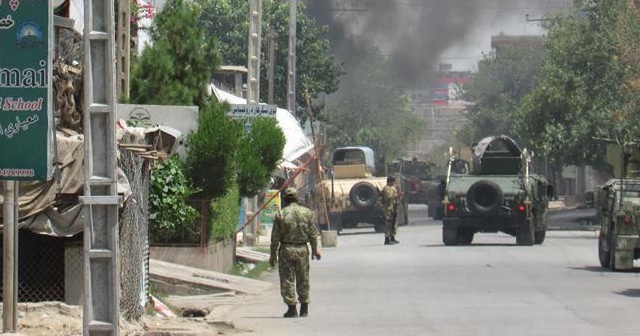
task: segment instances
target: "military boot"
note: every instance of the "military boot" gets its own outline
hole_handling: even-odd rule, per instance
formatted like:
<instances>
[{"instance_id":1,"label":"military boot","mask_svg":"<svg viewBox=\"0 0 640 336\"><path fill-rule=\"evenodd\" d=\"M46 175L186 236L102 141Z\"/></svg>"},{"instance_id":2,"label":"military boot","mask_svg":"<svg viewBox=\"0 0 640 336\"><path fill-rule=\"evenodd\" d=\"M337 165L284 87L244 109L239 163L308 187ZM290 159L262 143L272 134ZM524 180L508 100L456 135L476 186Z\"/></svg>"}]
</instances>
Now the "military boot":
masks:
<instances>
[{"instance_id":1,"label":"military boot","mask_svg":"<svg viewBox=\"0 0 640 336\"><path fill-rule=\"evenodd\" d=\"M283 317L287 318L298 317L298 314L296 309L296 305L288 305L288 310L284 313Z\"/></svg>"},{"instance_id":2,"label":"military boot","mask_svg":"<svg viewBox=\"0 0 640 336\"><path fill-rule=\"evenodd\" d=\"M391 245L392 243L391 244L390 239L389 237L385 237L384 244L385 245Z\"/></svg>"},{"instance_id":3,"label":"military boot","mask_svg":"<svg viewBox=\"0 0 640 336\"><path fill-rule=\"evenodd\" d=\"M400 242L396 240L394 235L391 235L390 238L390 242L397 244L401 243Z\"/></svg>"},{"instance_id":4,"label":"military boot","mask_svg":"<svg viewBox=\"0 0 640 336\"><path fill-rule=\"evenodd\" d=\"M305 317L308 316L308 303L301 303L299 316L301 317Z\"/></svg>"}]
</instances>

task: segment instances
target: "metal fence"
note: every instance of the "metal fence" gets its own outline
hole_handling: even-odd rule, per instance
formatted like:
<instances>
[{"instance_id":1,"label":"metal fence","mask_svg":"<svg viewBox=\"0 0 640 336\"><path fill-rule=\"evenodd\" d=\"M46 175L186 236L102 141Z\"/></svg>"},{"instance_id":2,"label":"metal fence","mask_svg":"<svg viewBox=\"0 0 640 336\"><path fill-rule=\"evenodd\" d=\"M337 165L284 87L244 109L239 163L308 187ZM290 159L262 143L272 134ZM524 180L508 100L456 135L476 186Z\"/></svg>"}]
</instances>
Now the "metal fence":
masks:
<instances>
[{"instance_id":1,"label":"metal fence","mask_svg":"<svg viewBox=\"0 0 640 336\"><path fill-rule=\"evenodd\" d=\"M60 238L41 235L25 230L18 230L18 258L17 262L18 272L18 302L64 301L65 297L65 246L79 238ZM0 268L3 268L3 261L0 257ZM0 240L0 249L4 243ZM77 272L82 272L81 267ZM1 278L0 285L3 285Z\"/></svg>"}]
</instances>

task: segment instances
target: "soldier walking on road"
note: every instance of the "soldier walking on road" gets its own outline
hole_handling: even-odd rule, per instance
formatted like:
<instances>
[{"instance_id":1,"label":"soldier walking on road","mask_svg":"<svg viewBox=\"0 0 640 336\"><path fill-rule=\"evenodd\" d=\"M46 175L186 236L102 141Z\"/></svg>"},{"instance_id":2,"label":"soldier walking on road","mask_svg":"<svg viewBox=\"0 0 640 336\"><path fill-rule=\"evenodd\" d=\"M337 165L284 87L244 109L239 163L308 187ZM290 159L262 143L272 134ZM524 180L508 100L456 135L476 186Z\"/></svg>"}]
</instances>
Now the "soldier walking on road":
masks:
<instances>
[{"instance_id":1,"label":"soldier walking on road","mask_svg":"<svg viewBox=\"0 0 640 336\"><path fill-rule=\"evenodd\" d=\"M295 188L288 187L283 193L283 208L275 216L271 237L270 254L270 264L273 268L279 260L279 272L281 295L288 308L283 317L297 317L298 313L296 309L296 293L301 304L300 309L300 316L308 316L309 292L310 288L309 273L309 253L308 244L311 244L311 258L322 259L317 247L317 241L318 231L315 224L313 211L297 203L297 192Z\"/></svg>"},{"instance_id":2,"label":"soldier walking on road","mask_svg":"<svg viewBox=\"0 0 640 336\"><path fill-rule=\"evenodd\" d=\"M397 234L397 225L396 221L397 215L397 208L401 200L402 194L398 189L396 185L396 179L392 176L387 176L387 185L380 191L382 206L384 211L385 229L384 228L385 236L384 245L394 245L399 243L394 236Z\"/></svg>"}]
</instances>

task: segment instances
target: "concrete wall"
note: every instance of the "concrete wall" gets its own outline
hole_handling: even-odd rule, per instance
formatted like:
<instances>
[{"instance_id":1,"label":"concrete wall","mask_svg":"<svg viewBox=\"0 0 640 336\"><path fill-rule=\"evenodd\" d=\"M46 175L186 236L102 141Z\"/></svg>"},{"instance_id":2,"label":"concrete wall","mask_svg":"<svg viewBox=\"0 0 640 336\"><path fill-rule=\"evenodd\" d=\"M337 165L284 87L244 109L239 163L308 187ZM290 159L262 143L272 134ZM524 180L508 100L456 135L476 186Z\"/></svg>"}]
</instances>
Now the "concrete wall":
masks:
<instances>
[{"instance_id":1,"label":"concrete wall","mask_svg":"<svg viewBox=\"0 0 640 336\"><path fill-rule=\"evenodd\" d=\"M118 104L117 109L117 117L127 121L131 119L147 127L158 126L167 126L176 129L182 133L183 141L178 147L178 153L182 159L186 156L186 150L184 146L184 141L186 141L189 132L197 130L198 114L198 108L195 106L174 106Z\"/></svg>"},{"instance_id":2,"label":"concrete wall","mask_svg":"<svg viewBox=\"0 0 640 336\"><path fill-rule=\"evenodd\" d=\"M204 249L197 247L186 247L150 246L150 258L172 263L214 271L227 273L233 267L235 260L235 237L230 239L210 245Z\"/></svg>"}]
</instances>

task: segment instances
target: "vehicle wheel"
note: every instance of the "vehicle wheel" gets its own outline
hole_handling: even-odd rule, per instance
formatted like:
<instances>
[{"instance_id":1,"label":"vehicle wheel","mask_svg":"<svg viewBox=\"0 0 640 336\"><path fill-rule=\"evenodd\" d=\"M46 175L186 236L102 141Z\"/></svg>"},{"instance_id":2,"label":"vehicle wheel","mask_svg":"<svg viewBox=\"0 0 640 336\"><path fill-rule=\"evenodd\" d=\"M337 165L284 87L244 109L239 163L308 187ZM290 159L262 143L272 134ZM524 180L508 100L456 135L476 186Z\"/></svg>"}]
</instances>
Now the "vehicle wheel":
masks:
<instances>
[{"instance_id":1,"label":"vehicle wheel","mask_svg":"<svg viewBox=\"0 0 640 336\"><path fill-rule=\"evenodd\" d=\"M435 215L435 211L436 211L434 206L432 206L432 204L427 203L428 208L427 211L427 216L430 218L434 218L436 214Z\"/></svg>"},{"instance_id":2,"label":"vehicle wheel","mask_svg":"<svg viewBox=\"0 0 640 336\"><path fill-rule=\"evenodd\" d=\"M458 245L458 230L456 229L443 228L442 235L442 239L444 244L448 246L451 246Z\"/></svg>"},{"instance_id":3,"label":"vehicle wheel","mask_svg":"<svg viewBox=\"0 0 640 336\"><path fill-rule=\"evenodd\" d=\"M383 221L382 222L378 221L379 222L374 223L374 229L376 233L379 233L384 232L384 227L385 225Z\"/></svg>"},{"instance_id":4,"label":"vehicle wheel","mask_svg":"<svg viewBox=\"0 0 640 336\"><path fill-rule=\"evenodd\" d=\"M366 181L362 181L355 184L351 189L349 193L349 200L356 208L361 209L368 209L374 206L374 205L378 199L379 195L378 191L375 186L371 183Z\"/></svg>"},{"instance_id":5,"label":"vehicle wheel","mask_svg":"<svg viewBox=\"0 0 640 336\"><path fill-rule=\"evenodd\" d=\"M469 187L466 197L468 206L473 213L487 215L496 213L499 210L503 203L503 194L499 185L491 181L486 180L482 180L476 182Z\"/></svg>"},{"instance_id":6,"label":"vehicle wheel","mask_svg":"<svg viewBox=\"0 0 640 336\"><path fill-rule=\"evenodd\" d=\"M546 230L541 230L543 231L535 231L534 236L534 244L540 245L541 244L544 242L546 235Z\"/></svg>"},{"instance_id":7,"label":"vehicle wheel","mask_svg":"<svg viewBox=\"0 0 640 336\"><path fill-rule=\"evenodd\" d=\"M616 240L615 224L611 223L612 227L609 232L608 240L609 244L609 267L612 271L616 271L616 265L615 261L616 253L616 247L615 238Z\"/></svg>"},{"instance_id":8,"label":"vehicle wheel","mask_svg":"<svg viewBox=\"0 0 640 336\"><path fill-rule=\"evenodd\" d=\"M464 245L470 245L473 240L474 236L474 232L471 230L458 230L457 239L459 244Z\"/></svg>"},{"instance_id":9,"label":"vehicle wheel","mask_svg":"<svg viewBox=\"0 0 640 336\"><path fill-rule=\"evenodd\" d=\"M441 204L437 204L433 206L435 207L433 219L438 220L442 220L444 216L443 206Z\"/></svg>"},{"instance_id":10,"label":"vehicle wheel","mask_svg":"<svg viewBox=\"0 0 640 336\"><path fill-rule=\"evenodd\" d=\"M607 238L601 233L599 234L598 245L598 250L599 260L602 268L609 268L610 266L610 246L605 249L605 244L604 240Z\"/></svg>"},{"instance_id":11,"label":"vehicle wheel","mask_svg":"<svg viewBox=\"0 0 640 336\"><path fill-rule=\"evenodd\" d=\"M534 234L533 225L531 220L526 220L524 223L520 223L516 231L516 245L529 246L533 245L534 241Z\"/></svg>"}]
</instances>

